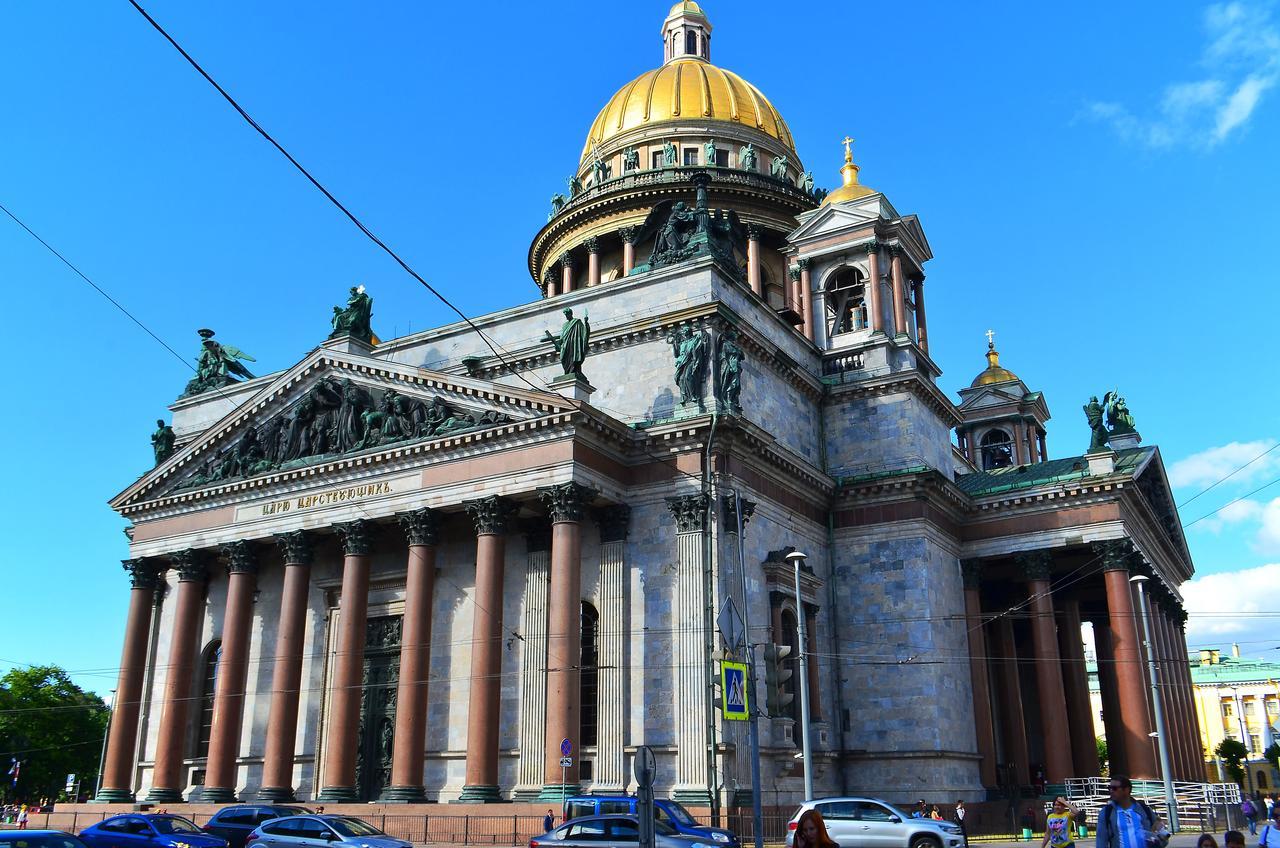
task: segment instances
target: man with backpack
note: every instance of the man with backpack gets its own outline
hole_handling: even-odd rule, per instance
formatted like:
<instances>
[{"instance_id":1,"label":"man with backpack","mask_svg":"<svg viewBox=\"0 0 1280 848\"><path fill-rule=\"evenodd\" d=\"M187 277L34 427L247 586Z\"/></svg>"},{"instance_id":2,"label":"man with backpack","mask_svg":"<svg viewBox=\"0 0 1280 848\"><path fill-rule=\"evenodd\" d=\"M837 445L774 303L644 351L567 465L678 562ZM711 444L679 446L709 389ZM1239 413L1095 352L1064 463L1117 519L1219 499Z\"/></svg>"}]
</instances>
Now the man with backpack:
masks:
<instances>
[{"instance_id":1,"label":"man with backpack","mask_svg":"<svg viewBox=\"0 0 1280 848\"><path fill-rule=\"evenodd\" d=\"M1258 811L1257 806L1251 797L1246 796L1241 804L1241 812L1247 822L1251 836L1257 834L1256 824L1257 826Z\"/></svg>"},{"instance_id":2,"label":"man with backpack","mask_svg":"<svg viewBox=\"0 0 1280 848\"><path fill-rule=\"evenodd\" d=\"M1148 805L1132 797L1132 783L1128 777L1112 776L1109 782L1110 801L1099 811L1096 827L1096 848L1163 848L1167 843L1167 837L1160 827L1158 817Z\"/></svg>"}]
</instances>

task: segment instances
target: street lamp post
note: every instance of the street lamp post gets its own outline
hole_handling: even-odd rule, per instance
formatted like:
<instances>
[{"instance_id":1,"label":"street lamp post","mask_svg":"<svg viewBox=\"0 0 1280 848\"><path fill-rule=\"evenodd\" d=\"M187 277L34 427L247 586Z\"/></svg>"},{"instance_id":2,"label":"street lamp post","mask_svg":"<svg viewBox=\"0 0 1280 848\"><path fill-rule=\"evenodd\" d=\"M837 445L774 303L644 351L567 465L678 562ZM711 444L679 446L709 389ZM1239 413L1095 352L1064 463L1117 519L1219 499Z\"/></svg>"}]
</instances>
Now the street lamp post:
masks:
<instances>
[{"instance_id":1,"label":"street lamp post","mask_svg":"<svg viewBox=\"0 0 1280 848\"><path fill-rule=\"evenodd\" d=\"M800 712L800 721L802 733L802 745L804 788L804 799L809 800L814 797L810 731L810 715L806 643L807 645L805 618L801 597L800 570L807 557L803 552L795 551L787 555L786 559L792 563L794 571L794 584L797 613L799 666L798 670L801 701Z\"/></svg>"},{"instance_id":2,"label":"street lamp post","mask_svg":"<svg viewBox=\"0 0 1280 848\"><path fill-rule=\"evenodd\" d=\"M1149 578L1143 575L1135 575L1129 580L1137 586L1138 599L1143 629L1143 635L1146 652L1156 727L1156 732L1170 828L1175 833L1178 829L1177 803L1174 791L1168 737L1158 676L1152 646L1149 618L1145 597L1144 586Z\"/></svg>"}]
</instances>

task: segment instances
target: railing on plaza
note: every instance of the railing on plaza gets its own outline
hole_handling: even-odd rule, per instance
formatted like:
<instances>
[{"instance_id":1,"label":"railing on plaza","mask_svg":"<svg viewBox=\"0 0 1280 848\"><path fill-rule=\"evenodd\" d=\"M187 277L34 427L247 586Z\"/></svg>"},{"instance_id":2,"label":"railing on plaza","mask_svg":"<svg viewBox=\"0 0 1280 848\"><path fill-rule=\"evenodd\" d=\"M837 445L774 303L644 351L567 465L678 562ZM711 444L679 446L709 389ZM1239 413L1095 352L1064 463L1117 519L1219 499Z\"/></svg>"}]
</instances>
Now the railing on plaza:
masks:
<instances>
[{"instance_id":1,"label":"railing on plaza","mask_svg":"<svg viewBox=\"0 0 1280 848\"><path fill-rule=\"evenodd\" d=\"M1174 781L1173 786L1181 830L1220 831L1240 825L1239 806L1242 800L1239 786L1233 783L1205 783ZM1100 809L1109 801L1108 777L1070 778L1066 783L1066 796L1076 808L1084 812L1091 827L1096 825ZM1133 785L1133 796L1147 804L1167 822L1168 813L1164 782L1151 780L1134 780Z\"/></svg>"}]
</instances>

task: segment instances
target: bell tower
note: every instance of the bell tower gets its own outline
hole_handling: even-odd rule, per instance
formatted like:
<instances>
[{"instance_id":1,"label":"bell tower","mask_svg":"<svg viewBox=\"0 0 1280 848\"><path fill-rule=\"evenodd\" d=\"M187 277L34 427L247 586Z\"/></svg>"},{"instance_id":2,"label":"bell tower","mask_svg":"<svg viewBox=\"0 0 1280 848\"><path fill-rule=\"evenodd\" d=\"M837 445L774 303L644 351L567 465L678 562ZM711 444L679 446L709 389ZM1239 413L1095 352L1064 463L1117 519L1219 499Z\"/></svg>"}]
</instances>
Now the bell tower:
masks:
<instances>
[{"instance_id":1,"label":"bell tower","mask_svg":"<svg viewBox=\"0 0 1280 848\"><path fill-rule=\"evenodd\" d=\"M994 331L988 330L987 368L977 375L970 387L960 390L961 401L958 410L963 421L956 429L960 450L979 472L1040 462L1048 460L1045 427L1050 414L1042 393L1030 391L1017 375L1000 365L999 354L994 345Z\"/></svg>"},{"instance_id":2,"label":"bell tower","mask_svg":"<svg viewBox=\"0 0 1280 848\"><path fill-rule=\"evenodd\" d=\"M673 5L663 24L662 33L664 44L664 63L677 59L695 58L710 62L710 52L709 45L712 26L697 2L693 0L683 0Z\"/></svg>"}]
</instances>

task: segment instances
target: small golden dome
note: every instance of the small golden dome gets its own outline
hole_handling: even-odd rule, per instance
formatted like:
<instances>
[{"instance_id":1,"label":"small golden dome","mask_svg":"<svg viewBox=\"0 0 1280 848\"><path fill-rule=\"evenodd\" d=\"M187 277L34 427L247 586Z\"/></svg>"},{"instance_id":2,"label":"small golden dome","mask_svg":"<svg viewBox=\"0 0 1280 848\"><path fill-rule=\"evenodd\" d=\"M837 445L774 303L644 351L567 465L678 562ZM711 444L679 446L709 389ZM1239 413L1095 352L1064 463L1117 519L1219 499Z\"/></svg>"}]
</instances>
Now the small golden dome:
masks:
<instances>
[{"instance_id":1,"label":"small golden dome","mask_svg":"<svg viewBox=\"0 0 1280 848\"><path fill-rule=\"evenodd\" d=\"M847 137L842 142L845 146L845 162L841 169L843 184L838 188L827 194L821 205L826 205L853 200L878 193L875 190L860 184L858 180L859 167L853 161L851 146L853 139Z\"/></svg>"},{"instance_id":2,"label":"small golden dome","mask_svg":"<svg viewBox=\"0 0 1280 848\"><path fill-rule=\"evenodd\" d=\"M698 15L706 18L705 14L697 2L693 0L683 0L674 4L669 11L668 18L679 15Z\"/></svg>"},{"instance_id":3,"label":"small golden dome","mask_svg":"<svg viewBox=\"0 0 1280 848\"><path fill-rule=\"evenodd\" d=\"M665 123L696 121L725 121L758 130L778 140L798 168L799 162L791 132L781 115L760 91L737 75L695 56L674 58L662 66L643 74L624 86L609 100L593 122L580 161L585 164L595 147L628 130ZM691 0L673 6L673 13L685 6L688 13L702 13Z\"/></svg>"},{"instance_id":4,"label":"small golden dome","mask_svg":"<svg viewBox=\"0 0 1280 848\"><path fill-rule=\"evenodd\" d=\"M994 344L989 341L989 348L987 353L988 367L976 377L970 387L978 387L998 383L1016 381L1020 379L1017 375L1003 367L999 363L999 354L994 348Z\"/></svg>"}]
</instances>

